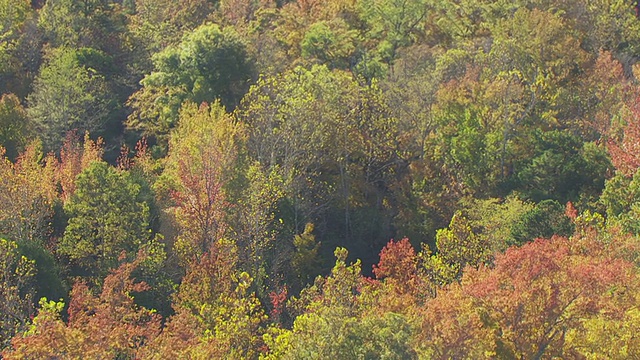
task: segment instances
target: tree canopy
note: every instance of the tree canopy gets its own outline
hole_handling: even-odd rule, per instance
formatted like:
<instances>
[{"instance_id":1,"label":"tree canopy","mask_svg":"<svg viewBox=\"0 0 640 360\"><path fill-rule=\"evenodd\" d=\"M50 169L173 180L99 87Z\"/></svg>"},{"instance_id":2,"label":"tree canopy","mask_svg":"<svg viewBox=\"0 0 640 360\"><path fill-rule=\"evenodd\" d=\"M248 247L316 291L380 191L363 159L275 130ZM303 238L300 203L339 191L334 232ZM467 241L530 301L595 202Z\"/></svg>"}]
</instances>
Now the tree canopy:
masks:
<instances>
[{"instance_id":1,"label":"tree canopy","mask_svg":"<svg viewBox=\"0 0 640 360\"><path fill-rule=\"evenodd\" d=\"M638 354L640 259L640 22L637 3L627 0L176 0L0 0L0 357L8 359L40 358L373 359L524 358L628 359Z\"/></svg>"}]
</instances>

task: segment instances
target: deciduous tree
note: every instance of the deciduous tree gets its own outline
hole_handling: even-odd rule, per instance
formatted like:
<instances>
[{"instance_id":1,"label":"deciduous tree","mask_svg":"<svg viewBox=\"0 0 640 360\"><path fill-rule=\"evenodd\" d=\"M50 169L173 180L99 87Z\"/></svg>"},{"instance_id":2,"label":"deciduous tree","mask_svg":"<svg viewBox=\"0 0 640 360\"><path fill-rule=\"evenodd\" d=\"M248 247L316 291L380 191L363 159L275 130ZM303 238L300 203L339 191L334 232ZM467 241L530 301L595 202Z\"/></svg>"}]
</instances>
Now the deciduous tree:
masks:
<instances>
[{"instance_id":1,"label":"deciduous tree","mask_svg":"<svg viewBox=\"0 0 640 360\"><path fill-rule=\"evenodd\" d=\"M153 56L154 70L141 81L143 87L130 98L129 105L134 109L128 120L129 126L151 136L165 136L177 123L180 108L183 102L188 100L197 104L219 100L229 110L235 107L248 88L249 81L252 77L252 65L245 48L244 42L231 27L222 28L214 24L201 26L184 36L180 44L169 47Z\"/></svg>"},{"instance_id":2,"label":"deciduous tree","mask_svg":"<svg viewBox=\"0 0 640 360\"><path fill-rule=\"evenodd\" d=\"M17 243L0 238L0 351L10 344L10 339L17 333L26 330L26 325L30 318L34 313L34 297L35 293L34 282L34 276L36 271L34 262L19 254Z\"/></svg>"},{"instance_id":3,"label":"deciduous tree","mask_svg":"<svg viewBox=\"0 0 640 360\"><path fill-rule=\"evenodd\" d=\"M167 193L176 206L172 208L178 226L181 232L174 247L185 264L207 251L210 245L224 236L228 229L227 219L231 205L227 200L228 185L234 179L235 163L243 136L243 126L233 121L218 102L210 106L206 104L199 106L193 103L186 103L182 110L179 124L172 134L169 144L169 152L166 162L166 167L161 180L155 187Z\"/></svg>"},{"instance_id":4,"label":"deciduous tree","mask_svg":"<svg viewBox=\"0 0 640 360\"><path fill-rule=\"evenodd\" d=\"M174 299L173 305L176 313L168 320L163 332L152 345L145 356L149 358L163 358L167 356L198 358L256 358L261 344L261 328L266 317L257 298L250 290L252 279L246 272L239 271L236 267L238 259L237 247L231 241L219 240L209 245L209 249L198 258L193 259Z\"/></svg>"},{"instance_id":5,"label":"deciduous tree","mask_svg":"<svg viewBox=\"0 0 640 360\"><path fill-rule=\"evenodd\" d=\"M595 239L577 243L562 237L555 237L549 240L538 239L519 248L510 248L506 253L497 255L493 267L467 268L460 285L455 284L440 292L435 300L426 307L423 342L434 356L468 356L472 354L513 357L540 358L551 356L581 356L582 345L568 341L571 334L582 334L585 330L585 321L605 315L610 309L628 301L626 293L619 290L633 284L633 272L631 263L599 251L600 246ZM455 319L457 325L448 327L442 317L443 306L451 312L445 316ZM459 326L462 319L473 321L464 326Z\"/></svg>"},{"instance_id":6,"label":"deciduous tree","mask_svg":"<svg viewBox=\"0 0 640 360\"><path fill-rule=\"evenodd\" d=\"M17 97L13 94L4 94L0 99L0 143L6 150L6 155L11 159L15 159L19 153L24 149L28 142L34 135L33 127L28 118L25 110Z\"/></svg>"},{"instance_id":7,"label":"deciduous tree","mask_svg":"<svg viewBox=\"0 0 640 360\"><path fill-rule=\"evenodd\" d=\"M56 172L56 160L51 156L44 157L40 143L36 141L29 145L13 164L1 151L0 168L2 180L0 184L0 197L5 205L0 212L0 232L14 241L25 242L31 242L43 244L48 242L48 238L51 233L50 222L53 215L53 206L57 196L55 176Z\"/></svg>"},{"instance_id":8,"label":"deciduous tree","mask_svg":"<svg viewBox=\"0 0 640 360\"><path fill-rule=\"evenodd\" d=\"M335 252L337 259L330 276L326 278L318 278L313 286L303 291L300 302L297 306L304 312L295 318L292 330L272 329L265 337L269 350L265 359L294 358L305 357L315 359L334 357L352 359L374 357L403 358L410 359L417 357L410 345L408 339L411 333L411 327L403 315L391 313L380 314L372 313L367 315L368 306L371 298L363 295L369 289L366 280L361 276L360 261L348 265L346 261L347 250L339 247Z\"/></svg>"},{"instance_id":9,"label":"deciduous tree","mask_svg":"<svg viewBox=\"0 0 640 360\"><path fill-rule=\"evenodd\" d=\"M78 175L75 191L68 202L63 206L69 221L58 247L59 254L67 256L78 269L81 274L99 278L107 274L109 270L116 267L118 258L123 251L132 258L141 248L154 241L150 227L150 206L144 193L145 189L127 171L119 171L103 162L93 162Z\"/></svg>"},{"instance_id":10,"label":"deciduous tree","mask_svg":"<svg viewBox=\"0 0 640 360\"><path fill-rule=\"evenodd\" d=\"M34 90L28 98L28 105L27 112L43 140L44 146L47 151L54 151L59 149L67 132L75 129L81 135L87 131L94 135L100 135L118 107L115 102L115 98L104 75L81 61L87 54L95 54L100 57L95 50L89 49L74 50L69 48L60 48L51 51L48 55L46 63L42 66L39 74L34 83Z\"/></svg>"},{"instance_id":11,"label":"deciduous tree","mask_svg":"<svg viewBox=\"0 0 640 360\"><path fill-rule=\"evenodd\" d=\"M160 316L154 311L136 305L133 295L148 290L148 285L135 280L131 275L143 260L144 255L140 254L133 262L122 264L105 278L103 287L99 296L94 295L85 283L79 282L74 285L71 295L68 312L68 321L62 320L63 302L48 301L45 297L40 302L40 308L29 329L12 340L12 347L3 352L3 357L7 359L36 358L83 358L87 357L138 358L140 351L155 339L160 331Z\"/></svg>"}]
</instances>

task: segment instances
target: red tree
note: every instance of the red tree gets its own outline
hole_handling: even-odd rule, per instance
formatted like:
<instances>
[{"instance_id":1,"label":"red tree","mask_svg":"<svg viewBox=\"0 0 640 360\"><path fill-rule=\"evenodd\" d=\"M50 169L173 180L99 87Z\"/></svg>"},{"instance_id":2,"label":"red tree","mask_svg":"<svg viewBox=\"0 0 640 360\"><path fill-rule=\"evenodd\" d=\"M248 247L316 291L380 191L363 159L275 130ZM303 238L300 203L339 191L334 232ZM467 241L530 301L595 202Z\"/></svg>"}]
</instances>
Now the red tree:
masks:
<instances>
[{"instance_id":1,"label":"red tree","mask_svg":"<svg viewBox=\"0 0 640 360\"><path fill-rule=\"evenodd\" d=\"M438 294L437 298L427 306L423 325L425 342L433 344L433 353L454 357L490 352L498 356L533 359L552 357L578 356L579 347L566 341L568 334L583 331L583 320L603 315L603 310L610 310L627 301L624 294L615 290L628 288L633 282L633 265L625 260L601 252L595 240L585 239L580 240L555 237L550 240L538 239L519 248L511 248L505 253L496 256L494 267L482 266L478 269L467 268L461 284L455 284Z\"/></svg>"},{"instance_id":2,"label":"red tree","mask_svg":"<svg viewBox=\"0 0 640 360\"><path fill-rule=\"evenodd\" d=\"M160 332L160 316L153 311L136 305L132 293L148 290L148 285L132 278L132 274L144 259L140 255L134 262L123 264L105 278L103 287L99 296L93 295L87 285L81 282L76 283L72 289L68 313L69 317L67 324L62 320L60 314L65 304L42 300L40 312L33 320L33 327L25 333L14 337L11 348L1 354L6 359L41 358L136 358L139 351L151 342Z\"/></svg>"},{"instance_id":3,"label":"red tree","mask_svg":"<svg viewBox=\"0 0 640 360\"><path fill-rule=\"evenodd\" d=\"M626 119L626 123L622 130L623 133L621 139L611 139L608 143L608 149L613 163L617 170L626 176L631 177L640 167L640 96L638 96L629 108L630 112Z\"/></svg>"}]
</instances>

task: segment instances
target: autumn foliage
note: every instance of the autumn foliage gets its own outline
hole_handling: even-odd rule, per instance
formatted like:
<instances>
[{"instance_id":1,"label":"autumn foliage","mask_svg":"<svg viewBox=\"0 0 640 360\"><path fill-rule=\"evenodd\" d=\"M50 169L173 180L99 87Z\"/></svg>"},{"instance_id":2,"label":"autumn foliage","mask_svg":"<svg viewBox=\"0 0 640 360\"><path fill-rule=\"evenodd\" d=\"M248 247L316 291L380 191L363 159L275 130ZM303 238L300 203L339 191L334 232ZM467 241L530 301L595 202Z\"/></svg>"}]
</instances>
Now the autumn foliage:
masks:
<instances>
[{"instance_id":1,"label":"autumn foliage","mask_svg":"<svg viewBox=\"0 0 640 360\"><path fill-rule=\"evenodd\" d=\"M132 278L132 274L143 259L139 257L133 263L124 263L105 278L102 290L98 296L94 295L87 285L81 282L76 283L71 292L68 313L68 320L62 320L61 314L64 304L42 299L40 311L33 320L33 326L20 336L13 339L12 350L3 353L3 357L9 359L32 358L80 358L87 357L98 358L104 356L115 358L134 358L140 349L158 336L160 329L160 316L153 311L135 305L133 294L139 292L148 290L149 286Z\"/></svg>"},{"instance_id":2,"label":"autumn foliage","mask_svg":"<svg viewBox=\"0 0 640 360\"><path fill-rule=\"evenodd\" d=\"M0 358L14 359L633 359L640 354L640 23L635 0L599 0L0 0Z\"/></svg>"},{"instance_id":3,"label":"autumn foliage","mask_svg":"<svg viewBox=\"0 0 640 360\"><path fill-rule=\"evenodd\" d=\"M611 140L607 146L611 155L612 162L618 171L626 176L632 176L640 166L640 96L630 103L629 110L629 116L625 117L626 123L623 125L621 139L617 141Z\"/></svg>"}]
</instances>

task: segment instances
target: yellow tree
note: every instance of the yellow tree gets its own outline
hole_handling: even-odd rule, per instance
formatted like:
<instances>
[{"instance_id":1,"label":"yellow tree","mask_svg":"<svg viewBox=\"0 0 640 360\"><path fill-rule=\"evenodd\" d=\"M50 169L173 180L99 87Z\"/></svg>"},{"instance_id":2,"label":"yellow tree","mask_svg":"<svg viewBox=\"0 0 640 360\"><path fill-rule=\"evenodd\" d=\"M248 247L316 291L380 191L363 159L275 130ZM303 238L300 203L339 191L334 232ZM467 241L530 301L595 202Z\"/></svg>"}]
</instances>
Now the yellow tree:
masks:
<instances>
[{"instance_id":1,"label":"yellow tree","mask_svg":"<svg viewBox=\"0 0 640 360\"><path fill-rule=\"evenodd\" d=\"M175 315L169 318L162 333L150 346L143 358L162 359L169 357L180 358L218 358L249 359L257 357L262 341L262 326L266 318L259 301L249 289L253 280L248 274L237 269L238 261L237 247L229 240L219 240L210 244L208 250L198 258L194 258L188 266L187 272L173 300Z\"/></svg>"},{"instance_id":2,"label":"yellow tree","mask_svg":"<svg viewBox=\"0 0 640 360\"><path fill-rule=\"evenodd\" d=\"M303 313L296 317L291 330L276 328L272 328L264 337L269 350L262 358L267 359L323 359L330 358L351 359L374 358L399 359L416 359L417 355L410 340L413 328L405 314L392 312L393 306L377 309L376 298L380 285L376 281L362 277L360 262L347 264L347 249L337 248L335 252L337 259L330 275L325 278L318 277L314 285L304 290L298 301L294 301L292 307ZM387 263L382 265L380 273L401 277L404 274L391 274L386 267ZM412 273L410 268L406 273Z\"/></svg>"},{"instance_id":3,"label":"yellow tree","mask_svg":"<svg viewBox=\"0 0 640 360\"><path fill-rule=\"evenodd\" d=\"M5 204L0 211L0 232L16 241L32 241L40 242L48 240L50 232L49 224L53 211L53 203L57 196L55 176L56 172L56 160L51 156L44 157L40 143L34 141L18 158L14 164L6 157L2 148L0 163L0 172L2 179L0 183L0 198Z\"/></svg>"}]
</instances>

